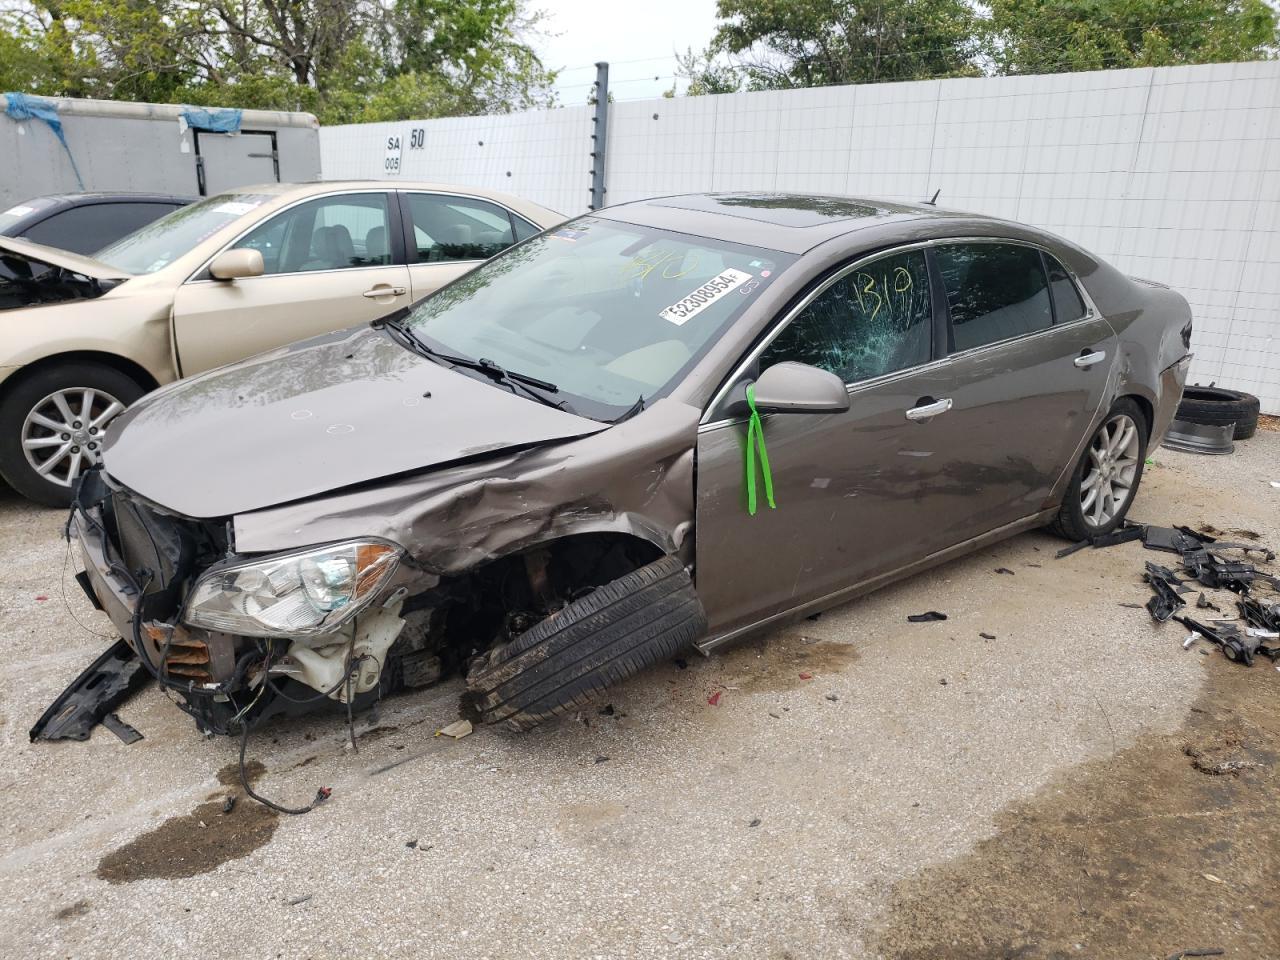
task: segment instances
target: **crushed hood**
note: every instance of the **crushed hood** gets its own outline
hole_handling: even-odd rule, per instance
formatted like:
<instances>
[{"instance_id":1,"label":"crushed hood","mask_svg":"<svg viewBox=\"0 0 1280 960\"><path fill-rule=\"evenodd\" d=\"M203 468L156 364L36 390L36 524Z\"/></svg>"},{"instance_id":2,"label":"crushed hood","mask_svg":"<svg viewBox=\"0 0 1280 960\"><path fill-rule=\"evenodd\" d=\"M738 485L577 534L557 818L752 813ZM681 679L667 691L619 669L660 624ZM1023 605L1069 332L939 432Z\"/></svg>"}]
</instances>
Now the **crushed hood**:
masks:
<instances>
[{"instance_id":1,"label":"crushed hood","mask_svg":"<svg viewBox=\"0 0 1280 960\"><path fill-rule=\"evenodd\" d=\"M606 429L607 425L545 406L489 382L456 372L408 351L381 332L367 328L311 339L176 383L143 398L113 422L104 449L104 468L114 479L166 509L195 518L229 516L302 499L368 481L470 459L490 453L579 437Z\"/></svg>"},{"instance_id":2,"label":"crushed hood","mask_svg":"<svg viewBox=\"0 0 1280 960\"><path fill-rule=\"evenodd\" d=\"M119 280L128 279L132 274L88 257L18 238L0 237L0 251L45 263L97 280Z\"/></svg>"}]
</instances>

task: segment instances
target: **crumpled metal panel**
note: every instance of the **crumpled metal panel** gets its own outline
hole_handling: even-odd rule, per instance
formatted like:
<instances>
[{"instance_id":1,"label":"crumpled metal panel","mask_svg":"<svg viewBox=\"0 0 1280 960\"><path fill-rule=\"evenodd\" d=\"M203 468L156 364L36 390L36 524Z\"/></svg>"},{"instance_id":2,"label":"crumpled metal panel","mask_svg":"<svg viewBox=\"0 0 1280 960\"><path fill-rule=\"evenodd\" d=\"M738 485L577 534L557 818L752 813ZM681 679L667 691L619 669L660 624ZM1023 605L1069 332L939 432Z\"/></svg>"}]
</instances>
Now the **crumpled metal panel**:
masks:
<instances>
[{"instance_id":1,"label":"crumpled metal panel","mask_svg":"<svg viewBox=\"0 0 1280 960\"><path fill-rule=\"evenodd\" d=\"M234 518L235 548L239 553L268 552L359 536L379 536L403 545L420 565L437 574L455 573L534 544L572 534L614 532L638 536L670 554L681 548L693 523L694 444L700 410L670 399L659 401L645 413L595 435L419 475L393 482L241 515Z\"/></svg>"}]
</instances>

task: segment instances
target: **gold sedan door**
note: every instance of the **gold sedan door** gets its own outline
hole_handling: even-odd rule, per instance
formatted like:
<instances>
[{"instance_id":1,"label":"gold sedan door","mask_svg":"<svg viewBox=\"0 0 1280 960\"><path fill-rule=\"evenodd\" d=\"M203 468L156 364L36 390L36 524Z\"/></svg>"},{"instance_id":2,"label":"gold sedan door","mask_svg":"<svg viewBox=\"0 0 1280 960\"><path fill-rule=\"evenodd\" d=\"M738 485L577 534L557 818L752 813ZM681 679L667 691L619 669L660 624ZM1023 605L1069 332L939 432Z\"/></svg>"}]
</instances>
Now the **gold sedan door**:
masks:
<instances>
[{"instance_id":1,"label":"gold sedan door","mask_svg":"<svg viewBox=\"0 0 1280 960\"><path fill-rule=\"evenodd\" d=\"M366 323L410 303L410 277L398 244L391 242L401 230L393 196L382 190L330 195L305 201L276 214L234 242L229 249L254 249L263 255L264 274L230 280L213 279L206 268L180 287L174 302L175 347L182 375L187 376L311 336Z\"/></svg>"}]
</instances>

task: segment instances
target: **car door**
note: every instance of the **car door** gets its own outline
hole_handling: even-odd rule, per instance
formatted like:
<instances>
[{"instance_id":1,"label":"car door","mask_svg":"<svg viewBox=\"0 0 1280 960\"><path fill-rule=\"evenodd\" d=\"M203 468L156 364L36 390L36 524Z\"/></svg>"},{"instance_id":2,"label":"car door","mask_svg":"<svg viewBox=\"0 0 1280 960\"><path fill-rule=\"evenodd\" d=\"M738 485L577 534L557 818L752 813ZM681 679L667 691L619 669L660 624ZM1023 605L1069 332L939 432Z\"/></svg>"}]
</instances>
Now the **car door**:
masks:
<instances>
[{"instance_id":1,"label":"car door","mask_svg":"<svg viewBox=\"0 0 1280 960\"><path fill-rule=\"evenodd\" d=\"M369 322L409 303L409 274L403 260L399 216L393 194L386 191L363 191L329 195L301 202L270 216L228 247L256 249L263 253L264 273L260 276L226 280L213 280L205 269L179 287L174 306L174 336L181 372L188 375L300 339Z\"/></svg>"},{"instance_id":2,"label":"car door","mask_svg":"<svg viewBox=\"0 0 1280 960\"><path fill-rule=\"evenodd\" d=\"M1074 464L1103 398L1117 353L1117 337L1105 318L1087 309L1070 276L1057 260L1035 246L1007 241L976 240L937 244L930 250L948 312L948 361L925 392L951 404L941 420L965 448L954 473L938 485L950 495L934 503L946 507L947 527L956 543L1035 514L1049 506L1055 484Z\"/></svg>"},{"instance_id":3,"label":"car door","mask_svg":"<svg viewBox=\"0 0 1280 960\"><path fill-rule=\"evenodd\" d=\"M538 228L498 205L475 197L417 191L403 191L400 195L413 298L417 300L436 290L521 239L539 232Z\"/></svg>"},{"instance_id":4,"label":"car door","mask_svg":"<svg viewBox=\"0 0 1280 960\"><path fill-rule=\"evenodd\" d=\"M809 294L743 362L739 379L752 378L776 363L795 360L836 373L846 382L852 407L837 414L771 414L762 418L776 505L749 516L743 496L746 419L723 417L724 400L717 400L706 416L697 438L696 572L698 592L708 612L711 634L723 635L903 565L941 548L949 538L932 510L938 479L956 470L964 449L949 436L949 425L927 413L943 364L935 344L940 332L925 250L918 246L848 265Z\"/></svg>"}]
</instances>

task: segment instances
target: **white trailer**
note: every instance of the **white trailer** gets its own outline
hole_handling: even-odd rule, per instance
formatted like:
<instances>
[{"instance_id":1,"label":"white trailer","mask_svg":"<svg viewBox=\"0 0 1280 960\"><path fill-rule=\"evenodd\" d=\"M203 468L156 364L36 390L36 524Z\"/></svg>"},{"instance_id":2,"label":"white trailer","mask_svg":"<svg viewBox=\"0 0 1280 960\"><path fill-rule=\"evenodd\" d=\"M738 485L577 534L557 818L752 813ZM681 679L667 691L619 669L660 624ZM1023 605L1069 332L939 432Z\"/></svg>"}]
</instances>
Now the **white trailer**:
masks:
<instances>
[{"instance_id":1,"label":"white trailer","mask_svg":"<svg viewBox=\"0 0 1280 960\"><path fill-rule=\"evenodd\" d=\"M189 195L211 195L236 186L258 183L310 181L320 179L319 124L309 113L247 110L239 111L132 102L0 95L0 209L27 198L48 194L82 191L142 191Z\"/></svg>"}]
</instances>

